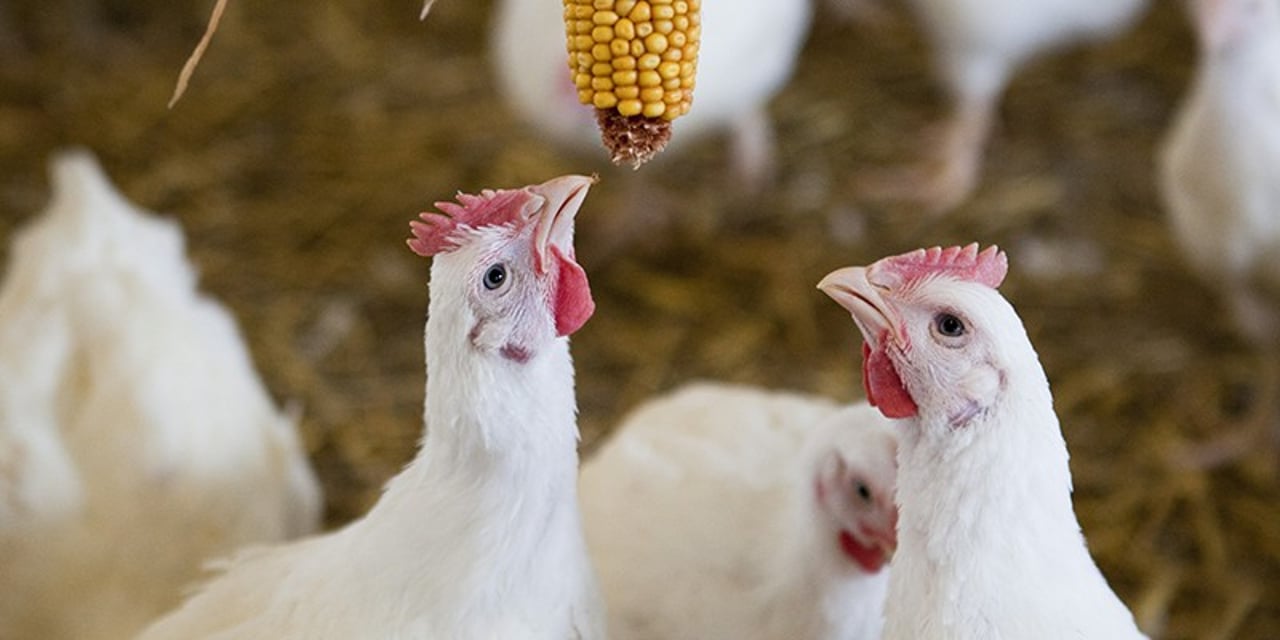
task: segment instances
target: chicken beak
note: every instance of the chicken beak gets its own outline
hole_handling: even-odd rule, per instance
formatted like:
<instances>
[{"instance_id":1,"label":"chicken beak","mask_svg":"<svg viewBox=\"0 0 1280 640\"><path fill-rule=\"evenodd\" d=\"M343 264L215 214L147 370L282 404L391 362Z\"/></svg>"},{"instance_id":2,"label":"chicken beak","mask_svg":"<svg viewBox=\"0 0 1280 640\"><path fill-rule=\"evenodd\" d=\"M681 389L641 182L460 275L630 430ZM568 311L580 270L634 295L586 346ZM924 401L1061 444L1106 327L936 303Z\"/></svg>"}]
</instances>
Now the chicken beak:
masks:
<instances>
[{"instance_id":1,"label":"chicken beak","mask_svg":"<svg viewBox=\"0 0 1280 640\"><path fill-rule=\"evenodd\" d=\"M534 245L538 271L545 273L549 248L553 246L559 249L561 254L571 259L573 258L574 219L584 201L590 186L596 182L597 178L568 174L529 188L531 192L543 199L534 233Z\"/></svg>"},{"instance_id":2,"label":"chicken beak","mask_svg":"<svg viewBox=\"0 0 1280 640\"><path fill-rule=\"evenodd\" d=\"M895 324L892 308L884 299L879 289L869 281L866 267L848 267L831 272L819 282L818 288L849 312L868 345L874 350L879 347L883 336L887 333L893 335Z\"/></svg>"}]
</instances>

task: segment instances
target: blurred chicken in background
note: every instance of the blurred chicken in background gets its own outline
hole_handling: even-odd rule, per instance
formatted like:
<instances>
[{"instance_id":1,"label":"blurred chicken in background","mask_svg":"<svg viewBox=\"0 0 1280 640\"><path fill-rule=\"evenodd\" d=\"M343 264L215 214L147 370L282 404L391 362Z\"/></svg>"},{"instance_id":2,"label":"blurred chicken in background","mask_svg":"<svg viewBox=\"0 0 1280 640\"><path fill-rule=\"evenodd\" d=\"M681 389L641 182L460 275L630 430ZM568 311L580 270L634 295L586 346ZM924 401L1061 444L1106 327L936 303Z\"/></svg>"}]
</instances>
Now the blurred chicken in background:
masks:
<instances>
[{"instance_id":1,"label":"blurred chicken in background","mask_svg":"<svg viewBox=\"0 0 1280 640\"><path fill-rule=\"evenodd\" d=\"M672 640L868 640L879 638L891 556L896 545L894 491L896 442L892 423L865 403L841 407L824 398L724 384L696 383L647 402L624 418L611 440L583 466L580 490L588 545L599 573L609 615L609 632L617 640L667 639Z\"/></svg>"},{"instance_id":2,"label":"blurred chicken in background","mask_svg":"<svg viewBox=\"0 0 1280 640\"><path fill-rule=\"evenodd\" d=\"M976 189L981 173L984 149L994 123L1000 96L1015 70L1039 54L1077 42L1113 37L1134 21L1147 0L908 0L933 48L934 65L951 99L951 113L929 136L926 158L917 165L874 170L858 177L860 188L869 199L914 201L934 213L946 212L962 203ZM871 0L841 0L854 6Z\"/></svg>"},{"instance_id":3,"label":"blurred chicken in background","mask_svg":"<svg viewBox=\"0 0 1280 640\"><path fill-rule=\"evenodd\" d=\"M1280 4L1273 0L1190 0L1188 4L1200 43L1200 61L1192 87L1164 143L1160 163L1159 185L1177 238L1191 265L1209 284L1223 293L1230 305L1240 331L1261 345L1274 346L1280 336L1280 298L1273 297L1280 287Z\"/></svg>"},{"instance_id":4,"label":"blurred chicken in background","mask_svg":"<svg viewBox=\"0 0 1280 640\"><path fill-rule=\"evenodd\" d=\"M185 587L200 576L202 564L248 543L282 540L311 532L319 525L321 496L290 417L275 407L253 366L233 318L219 304L197 292L195 272L184 256L184 240L178 224L140 212L114 190L91 155L81 152L60 155L52 165L54 197L45 214L15 236L0 300L0 639L113 640L132 637L149 619L180 602Z\"/></svg>"}]
</instances>

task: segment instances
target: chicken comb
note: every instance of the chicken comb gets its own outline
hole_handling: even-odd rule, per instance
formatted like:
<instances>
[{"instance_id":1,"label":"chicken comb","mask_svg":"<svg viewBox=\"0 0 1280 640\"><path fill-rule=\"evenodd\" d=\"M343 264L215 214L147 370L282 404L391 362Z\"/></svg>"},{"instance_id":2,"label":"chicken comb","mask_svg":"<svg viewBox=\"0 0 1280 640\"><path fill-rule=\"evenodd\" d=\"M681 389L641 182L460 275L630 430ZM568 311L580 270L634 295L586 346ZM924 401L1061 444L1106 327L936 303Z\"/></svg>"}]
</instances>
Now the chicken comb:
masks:
<instances>
[{"instance_id":1,"label":"chicken comb","mask_svg":"<svg viewBox=\"0 0 1280 640\"><path fill-rule=\"evenodd\" d=\"M408 247L420 256L429 257L458 248L461 239L456 232L462 228L478 228L523 223L523 200L531 196L526 189L508 190L484 190L478 195L458 193L456 202L437 202L433 205L441 212L423 212L419 214L420 220L411 221L410 226L413 237L407 240Z\"/></svg>"},{"instance_id":2,"label":"chicken comb","mask_svg":"<svg viewBox=\"0 0 1280 640\"><path fill-rule=\"evenodd\" d=\"M993 245L980 252L977 242L963 247L955 246L946 248L938 247L920 249L904 254L882 259L871 266L872 273L888 275L903 284L919 281L927 276L944 276L963 281L979 283L997 289L1007 274L1008 264L1006 254Z\"/></svg>"}]
</instances>

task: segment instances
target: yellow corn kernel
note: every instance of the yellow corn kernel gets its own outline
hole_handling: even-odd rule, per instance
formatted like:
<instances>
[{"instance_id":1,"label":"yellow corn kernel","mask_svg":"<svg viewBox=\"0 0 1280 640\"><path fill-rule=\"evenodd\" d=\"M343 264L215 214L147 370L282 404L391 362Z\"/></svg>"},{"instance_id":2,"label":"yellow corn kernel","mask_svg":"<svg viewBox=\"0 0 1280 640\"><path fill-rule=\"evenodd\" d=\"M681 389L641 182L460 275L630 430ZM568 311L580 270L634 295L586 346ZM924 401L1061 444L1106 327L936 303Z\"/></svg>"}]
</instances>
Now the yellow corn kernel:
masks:
<instances>
[{"instance_id":1,"label":"yellow corn kernel","mask_svg":"<svg viewBox=\"0 0 1280 640\"><path fill-rule=\"evenodd\" d=\"M622 115L630 117L631 116L641 115L643 108L643 104L640 100L634 99L625 99L618 102L617 111Z\"/></svg>"},{"instance_id":2,"label":"yellow corn kernel","mask_svg":"<svg viewBox=\"0 0 1280 640\"><path fill-rule=\"evenodd\" d=\"M601 91L595 91L592 97L592 104L599 109L608 109L614 107L618 102L616 97L613 93Z\"/></svg>"},{"instance_id":3,"label":"yellow corn kernel","mask_svg":"<svg viewBox=\"0 0 1280 640\"><path fill-rule=\"evenodd\" d=\"M637 72L633 70L628 70L624 71L617 71L613 72L611 78L615 85L621 87L638 87L637 82Z\"/></svg>"},{"instance_id":4,"label":"yellow corn kernel","mask_svg":"<svg viewBox=\"0 0 1280 640\"><path fill-rule=\"evenodd\" d=\"M644 41L646 51L657 54L661 54L667 50L668 46L668 40L666 36L661 33L655 32L646 37Z\"/></svg>"},{"instance_id":5,"label":"yellow corn kernel","mask_svg":"<svg viewBox=\"0 0 1280 640\"><path fill-rule=\"evenodd\" d=\"M628 17L634 22L639 23L648 23L652 18L650 6L647 1L642 0L635 4L633 9L628 13Z\"/></svg>"},{"instance_id":6,"label":"yellow corn kernel","mask_svg":"<svg viewBox=\"0 0 1280 640\"><path fill-rule=\"evenodd\" d=\"M629 45L629 41L635 38L635 23L628 19L624 18L619 20L613 25L617 41Z\"/></svg>"}]
</instances>

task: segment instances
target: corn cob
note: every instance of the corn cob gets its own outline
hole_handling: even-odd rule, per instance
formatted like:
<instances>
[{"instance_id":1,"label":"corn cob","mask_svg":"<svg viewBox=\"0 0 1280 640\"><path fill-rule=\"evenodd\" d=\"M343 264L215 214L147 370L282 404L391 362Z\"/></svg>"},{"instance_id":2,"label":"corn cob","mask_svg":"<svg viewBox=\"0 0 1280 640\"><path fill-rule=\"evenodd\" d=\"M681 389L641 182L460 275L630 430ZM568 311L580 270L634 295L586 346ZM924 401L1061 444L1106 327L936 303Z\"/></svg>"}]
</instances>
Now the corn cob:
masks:
<instances>
[{"instance_id":1,"label":"corn cob","mask_svg":"<svg viewBox=\"0 0 1280 640\"><path fill-rule=\"evenodd\" d=\"M700 0L563 0L570 69L580 102L594 106L604 143L609 149L614 163L631 162L636 168L660 152L671 136L671 121L689 111L692 102L700 34Z\"/></svg>"}]
</instances>

